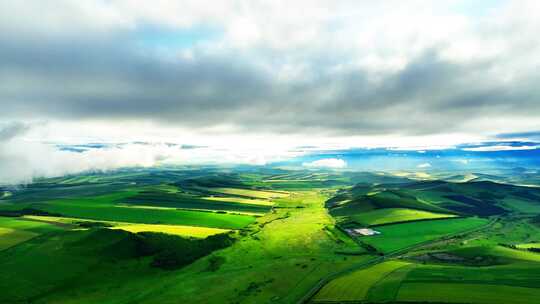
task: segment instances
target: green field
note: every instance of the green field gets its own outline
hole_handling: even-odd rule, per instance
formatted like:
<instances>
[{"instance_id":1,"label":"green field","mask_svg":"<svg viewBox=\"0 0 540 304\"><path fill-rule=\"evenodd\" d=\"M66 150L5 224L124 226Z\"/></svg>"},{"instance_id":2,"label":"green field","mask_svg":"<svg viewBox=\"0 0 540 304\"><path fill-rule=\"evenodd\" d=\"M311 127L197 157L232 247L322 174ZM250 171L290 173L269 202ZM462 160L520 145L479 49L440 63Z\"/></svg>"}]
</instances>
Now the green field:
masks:
<instances>
[{"instance_id":1,"label":"green field","mask_svg":"<svg viewBox=\"0 0 540 304\"><path fill-rule=\"evenodd\" d=\"M417 244L445 236L445 235L463 232L486 225L489 221L481 218L452 218L450 219L434 220L414 222L381 226L375 229L382 234L373 236L360 237L361 241L366 243L372 245L379 250L385 253L405 248Z\"/></svg>"},{"instance_id":2,"label":"green field","mask_svg":"<svg viewBox=\"0 0 540 304\"><path fill-rule=\"evenodd\" d=\"M341 276L325 285L311 301L315 302L331 302L366 301L370 303L385 303L397 301L408 302L467 303L514 303L511 296L516 295L516 303L534 303L540 289L540 255L501 247L485 246L481 247L472 247L446 252L445 256L447 265L441 265L442 260L419 263L411 260L407 261L393 261L385 262ZM478 267L487 260L494 264L490 266ZM464 266L468 263L476 263L478 266ZM498 294L498 298L493 296L494 292ZM439 264L428 264L434 262Z\"/></svg>"},{"instance_id":3,"label":"green field","mask_svg":"<svg viewBox=\"0 0 540 304\"><path fill-rule=\"evenodd\" d=\"M104 301L112 289L119 303L128 301L155 303L201 302L224 303L237 300L257 303L269 298L280 298L284 302L291 302L301 297L323 276L368 258L364 256L344 256L333 253L337 250L350 248L354 243L343 244L329 237L323 228L333 223L323 207L325 197L316 192L296 193L288 198L277 199L276 204L281 207L275 212L256 219L258 224L251 229L248 234L232 246L206 258L201 259L189 266L178 271L166 272L149 268L144 260L120 259L115 252L112 258L116 264L102 262L92 273L83 275L82 270L101 259L110 259L95 254L101 250L93 249L76 240L81 238L81 234L69 234L61 237L66 241L67 248L76 243L80 244L74 251L62 252L47 264L63 268L62 273L46 279L45 265L35 263L44 263L40 254L50 254L54 243L52 239L27 244L23 247L14 247L12 252L34 252L24 259L32 259L34 267L18 270L18 275L24 275L32 271L36 279L26 283L16 278L13 282L19 285L8 293L22 299L31 295L38 298L37 303L94 303ZM212 256L223 257L224 261L217 270L207 271ZM25 261L21 259L6 265L0 264L8 273L15 273L13 267ZM41 284L37 290L25 292L30 284ZM69 278L70 283L60 288L50 289ZM148 292L136 292L145 285ZM76 250L84 250L84 254ZM77 286L76 290L69 286ZM228 284L218 284L224 281Z\"/></svg>"},{"instance_id":4,"label":"green field","mask_svg":"<svg viewBox=\"0 0 540 304\"><path fill-rule=\"evenodd\" d=\"M158 232L175 235L191 237L203 238L212 235L229 232L231 230L225 229L192 226L176 225L150 224L142 224L122 222L108 221L101 220L97 222L106 224L109 229L119 229L135 233L142 232ZM97 221L78 218L43 216L24 216L25 219L35 220L48 223L53 223L68 224L74 226L78 226L81 222L94 223Z\"/></svg>"},{"instance_id":5,"label":"green field","mask_svg":"<svg viewBox=\"0 0 540 304\"><path fill-rule=\"evenodd\" d=\"M38 234L33 232L21 230L15 230L13 229L0 227L0 250L5 249L30 239L38 235Z\"/></svg>"},{"instance_id":6,"label":"green field","mask_svg":"<svg viewBox=\"0 0 540 304\"><path fill-rule=\"evenodd\" d=\"M118 202L133 205L153 206L186 209L214 211L241 212L246 212L262 214L268 212L270 208L269 204L264 204L256 203L261 200L253 200L251 203L248 199L229 197L215 197L210 200L192 195L181 194L177 193L171 193L160 188L158 191L154 186L152 190L145 190L131 196L118 200ZM228 190L240 190L242 189L230 189Z\"/></svg>"},{"instance_id":7,"label":"green field","mask_svg":"<svg viewBox=\"0 0 540 304\"><path fill-rule=\"evenodd\" d=\"M338 302L343 301L361 301L366 299L369 291L372 286L373 285L395 271L410 264L397 261L390 261L384 263L378 264L369 268L353 272L353 273L344 275L332 281L319 291L313 300L315 303L319 302L334 301Z\"/></svg>"},{"instance_id":8,"label":"green field","mask_svg":"<svg viewBox=\"0 0 540 304\"><path fill-rule=\"evenodd\" d=\"M213 168L186 167L182 168L138 168L36 180L30 184L9 190L10 195L0 199L0 303L109 303L113 304L134 303L297 303L301 299L314 303L453 303L465 304L534 303L540 295L540 254L534 250L540 242L540 211L537 200L540 196L540 189L487 182L469 181L455 174L431 172L428 181L418 175L339 171L289 170L278 168ZM367 227L379 231L378 235L364 236L359 228ZM437 176L446 176L449 180L433 180Z\"/></svg>"},{"instance_id":9,"label":"green field","mask_svg":"<svg viewBox=\"0 0 540 304\"><path fill-rule=\"evenodd\" d=\"M248 197L256 199L263 199L276 198L285 197L289 195L288 193L273 191L253 190L249 189L231 188L207 188L206 190L213 192L225 194L235 195L243 197Z\"/></svg>"},{"instance_id":10,"label":"green field","mask_svg":"<svg viewBox=\"0 0 540 304\"><path fill-rule=\"evenodd\" d=\"M371 211L364 212L350 217L355 220L364 225L370 226L373 225L380 225L392 223L397 222L403 222L419 220L434 219L446 218L455 217L455 215L449 214L443 214L420 210L399 208L388 208L384 209L379 209Z\"/></svg>"},{"instance_id":11,"label":"green field","mask_svg":"<svg viewBox=\"0 0 540 304\"><path fill-rule=\"evenodd\" d=\"M71 198L49 201L43 203L15 204L10 209L21 209L25 207L29 207L47 212L54 215L61 215L67 217L109 221L113 221L150 224L166 224L196 226L201 226L214 228L235 229L242 228L254 222L255 217L248 215L221 213L212 211L196 210L183 210L171 208L135 208L138 206L131 207L119 203L138 193L134 190L130 190L87 198ZM263 206L265 211L269 207ZM244 206L246 204L237 204Z\"/></svg>"},{"instance_id":12,"label":"green field","mask_svg":"<svg viewBox=\"0 0 540 304\"><path fill-rule=\"evenodd\" d=\"M528 304L533 303L540 298L540 289L500 285L473 284L453 283L404 283L399 292L396 299L405 302L419 302L428 299L432 302L451 303L466 303L489 304L505 304L509 303L522 304Z\"/></svg>"},{"instance_id":13,"label":"green field","mask_svg":"<svg viewBox=\"0 0 540 304\"><path fill-rule=\"evenodd\" d=\"M540 243L527 243L523 244L519 244L518 243L517 248L523 249L536 248L540 248Z\"/></svg>"},{"instance_id":14,"label":"green field","mask_svg":"<svg viewBox=\"0 0 540 304\"><path fill-rule=\"evenodd\" d=\"M237 197L205 197L202 199L207 200L225 202L231 202L243 204L254 205L271 206L275 204L272 201L268 200L256 199L252 199Z\"/></svg>"},{"instance_id":15,"label":"green field","mask_svg":"<svg viewBox=\"0 0 540 304\"><path fill-rule=\"evenodd\" d=\"M100 220L150 224L168 224L200 226L229 229L239 229L255 221L254 217L245 215L225 214L210 212L167 209L156 209L126 208L119 206L70 204L58 203L45 206L42 209L49 212L62 214L64 216L78 218Z\"/></svg>"},{"instance_id":16,"label":"green field","mask_svg":"<svg viewBox=\"0 0 540 304\"><path fill-rule=\"evenodd\" d=\"M10 218L0 217L0 251L18 244L40 235L40 234L54 231L63 230L60 227L46 223L16 218Z\"/></svg>"}]
</instances>

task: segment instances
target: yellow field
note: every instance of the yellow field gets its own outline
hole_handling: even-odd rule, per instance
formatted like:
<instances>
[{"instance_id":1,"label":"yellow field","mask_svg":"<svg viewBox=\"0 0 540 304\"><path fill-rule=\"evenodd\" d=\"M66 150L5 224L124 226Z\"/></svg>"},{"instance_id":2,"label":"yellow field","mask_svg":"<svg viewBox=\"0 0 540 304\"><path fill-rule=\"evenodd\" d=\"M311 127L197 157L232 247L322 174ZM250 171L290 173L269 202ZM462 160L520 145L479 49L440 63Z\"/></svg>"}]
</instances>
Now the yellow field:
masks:
<instances>
[{"instance_id":1,"label":"yellow field","mask_svg":"<svg viewBox=\"0 0 540 304\"><path fill-rule=\"evenodd\" d=\"M260 199L237 198L232 197L205 197L202 199L216 201L230 202L246 204L262 205L267 206L271 206L275 204L272 201Z\"/></svg>"},{"instance_id":2,"label":"yellow field","mask_svg":"<svg viewBox=\"0 0 540 304\"><path fill-rule=\"evenodd\" d=\"M274 198L285 197L289 195L288 193L263 190L255 190L235 188L206 188L206 190L221 193L228 194L245 196L262 199Z\"/></svg>"},{"instance_id":3,"label":"yellow field","mask_svg":"<svg viewBox=\"0 0 540 304\"><path fill-rule=\"evenodd\" d=\"M318 292L314 298L314 302L337 301L335 302L356 301L364 301L370 288L381 279L395 270L402 267L409 265L409 263L398 261L388 261L371 267L353 272L340 277L332 281L326 285Z\"/></svg>"},{"instance_id":4,"label":"yellow field","mask_svg":"<svg viewBox=\"0 0 540 304\"><path fill-rule=\"evenodd\" d=\"M60 217L42 216L25 216L25 218L49 222L55 222L67 224L72 224L78 222L100 222L112 225L111 229L119 229L135 233L140 232L159 232L176 235L202 238L213 235L227 232L231 230L225 229L177 225L149 224L142 224L121 222L88 220L84 219Z\"/></svg>"},{"instance_id":5,"label":"yellow field","mask_svg":"<svg viewBox=\"0 0 540 304\"><path fill-rule=\"evenodd\" d=\"M158 206L136 205L120 205L120 204L115 206L115 207L122 208L129 208L146 209L177 210L203 211L208 213L208 209L186 208L182 208L164 207ZM238 214L254 216L260 216L264 214L264 212L256 212L240 211L234 210L236 211L222 211L229 214Z\"/></svg>"},{"instance_id":6,"label":"yellow field","mask_svg":"<svg viewBox=\"0 0 540 304\"><path fill-rule=\"evenodd\" d=\"M40 216L26 215L22 218L45 222L56 223L68 224L72 224L75 222L105 222L109 223L110 222L104 221L98 221L83 219L65 217L45 216Z\"/></svg>"},{"instance_id":7,"label":"yellow field","mask_svg":"<svg viewBox=\"0 0 540 304\"><path fill-rule=\"evenodd\" d=\"M223 229L202 227L186 226L171 225L151 224L122 224L112 227L112 229L119 229L127 231L134 233L143 232L158 232L176 235L184 236L188 236L200 238L204 238L208 236L223 233L230 231L231 230Z\"/></svg>"}]
</instances>

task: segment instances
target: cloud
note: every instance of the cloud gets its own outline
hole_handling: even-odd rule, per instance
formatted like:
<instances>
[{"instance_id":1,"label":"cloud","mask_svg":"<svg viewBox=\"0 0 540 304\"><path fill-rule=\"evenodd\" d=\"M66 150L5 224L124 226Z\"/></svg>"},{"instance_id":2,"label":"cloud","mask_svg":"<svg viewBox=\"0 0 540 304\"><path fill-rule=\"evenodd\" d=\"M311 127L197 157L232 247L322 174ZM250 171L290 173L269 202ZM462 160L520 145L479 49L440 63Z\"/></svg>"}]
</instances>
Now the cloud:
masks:
<instances>
[{"instance_id":1,"label":"cloud","mask_svg":"<svg viewBox=\"0 0 540 304\"><path fill-rule=\"evenodd\" d=\"M24 123L15 121L15 122L6 123L2 125L0 125L0 143L6 141L8 141L27 132L30 128L30 126Z\"/></svg>"},{"instance_id":2,"label":"cloud","mask_svg":"<svg viewBox=\"0 0 540 304\"><path fill-rule=\"evenodd\" d=\"M310 162L305 162L302 164L304 167L313 168L328 168L339 169L347 167L347 163L342 159L332 158L325 158L327 159L322 159Z\"/></svg>"},{"instance_id":3,"label":"cloud","mask_svg":"<svg viewBox=\"0 0 540 304\"><path fill-rule=\"evenodd\" d=\"M421 168L429 168L433 166L429 163L423 163L421 164L420 164L416 167Z\"/></svg>"},{"instance_id":4,"label":"cloud","mask_svg":"<svg viewBox=\"0 0 540 304\"><path fill-rule=\"evenodd\" d=\"M282 161L301 155L303 153L284 150L236 149L232 147L199 147L191 146L187 149L180 145L173 145L169 143L131 143L110 145L106 144L79 145L69 146L65 145L59 146L35 142L30 142L20 139L14 139L0 149L0 184L11 184L30 183L34 179L40 177L52 177L91 171L106 171L129 167L151 167L163 165L198 165L205 164L228 165L265 165L272 162Z\"/></svg>"},{"instance_id":5,"label":"cloud","mask_svg":"<svg viewBox=\"0 0 540 304\"><path fill-rule=\"evenodd\" d=\"M119 128L127 120L148 121L190 129L194 132L218 129L242 134L259 132L334 135L375 135L386 134L409 135L456 133L486 134L503 130L516 131L538 127L540 91L534 80L540 76L535 64L540 44L537 39L539 10L537 1L513 1L493 7L487 5L464 9L467 1L418 1L402 3L394 1L361 2L355 1L297 1L293 2L219 1L210 6L200 1L161 1L146 4L127 1L105 1L82 3L70 1L38 2L3 1L0 5L0 93L1 119L44 119L58 121L99 121ZM170 43L173 36L181 43ZM155 39L146 39L150 32ZM156 39L162 34L168 39Z\"/></svg>"},{"instance_id":6,"label":"cloud","mask_svg":"<svg viewBox=\"0 0 540 304\"><path fill-rule=\"evenodd\" d=\"M499 134L495 136L498 139L514 139L527 140L531 140L540 141L540 131L529 131L527 132L523 132L507 133Z\"/></svg>"},{"instance_id":7,"label":"cloud","mask_svg":"<svg viewBox=\"0 0 540 304\"><path fill-rule=\"evenodd\" d=\"M471 162L467 159L457 159L453 160L454 162L459 163L465 165L467 165Z\"/></svg>"},{"instance_id":8,"label":"cloud","mask_svg":"<svg viewBox=\"0 0 540 304\"><path fill-rule=\"evenodd\" d=\"M228 1L166 1L138 2L118 0L104 1L24 1L4 0L0 5L0 122L11 122L0 125L0 182L28 181L37 176L53 176L90 170L111 170L119 167L206 163L266 164L316 149L304 148L291 152L275 138L288 137L288 143L325 148L367 144L372 147L396 146L396 150L409 150L420 156L451 146L471 152L517 149L532 149L533 145L503 143L460 146L465 140L508 139L537 140L540 127L540 88L536 82L540 75L538 67L540 5L535 0L487 1L471 6L469 0L353 1ZM328 158L306 163L306 167L344 168L348 165L342 159ZM73 137L78 142L109 142L101 149L72 145ZM49 130L39 133L31 127L37 121L48 121ZM163 136L177 144L171 146L154 139ZM179 133L191 139L207 136L207 142L185 140ZM246 137L259 137L255 146ZM416 144L406 147L407 138ZM134 141L148 141L147 146Z\"/></svg>"},{"instance_id":9,"label":"cloud","mask_svg":"<svg viewBox=\"0 0 540 304\"><path fill-rule=\"evenodd\" d=\"M496 145L491 145L493 146L486 146L470 148L463 148L462 150L466 151L477 152L487 152L506 151L511 151L528 150L532 150L539 149L540 145L532 146L527 145L521 146Z\"/></svg>"},{"instance_id":10,"label":"cloud","mask_svg":"<svg viewBox=\"0 0 540 304\"><path fill-rule=\"evenodd\" d=\"M540 148L540 143L532 141L529 139L525 141L516 139L523 138L520 136L512 136L503 139L513 139L515 140L509 141L490 141L471 144L463 144L459 145L459 148L464 151L475 152L486 152L509 151L534 150ZM529 132L526 134L532 134L535 132Z\"/></svg>"}]
</instances>

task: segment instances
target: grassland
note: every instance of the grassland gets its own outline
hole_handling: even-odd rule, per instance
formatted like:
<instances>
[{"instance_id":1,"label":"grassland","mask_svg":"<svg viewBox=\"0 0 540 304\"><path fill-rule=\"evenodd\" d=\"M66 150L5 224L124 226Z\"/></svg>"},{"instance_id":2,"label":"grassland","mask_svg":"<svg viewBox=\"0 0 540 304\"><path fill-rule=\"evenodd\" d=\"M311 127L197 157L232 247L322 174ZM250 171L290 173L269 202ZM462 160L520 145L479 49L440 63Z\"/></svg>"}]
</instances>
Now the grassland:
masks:
<instances>
[{"instance_id":1,"label":"grassland","mask_svg":"<svg viewBox=\"0 0 540 304\"><path fill-rule=\"evenodd\" d=\"M78 218L57 217L47 216L25 216L24 218L42 222L68 224L74 226L80 225L80 224L85 222L90 224L95 223L104 223L109 229L119 229L133 233L144 232L157 232L169 234L189 237L204 238L208 236L222 233L226 233L232 230L213 228L192 226L174 225L150 224L138 224L125 222L103 221L86 220ZM86 227L83 224L82 227Z\"/></svg>"},{"instance_id":2,"label":"grassland","mask_svg":"<svg viewBox=\"0 0 540 304\"><path fill-rule=\"evenodd\" d=\"M143 275L158 274L156 270L143 265L149 261L133 259L127 259L127 247L121 246L122 234L112 233L96 239L91 231L77 231L68 231L42 235L0 252L0 266L2 270L0 274L0 303L22 303L30 301L40 303L51 303L42 299L51 293L64 293L69 294L80 285L91 286L101 281L106 281L120 272L124 282L134 280L129 284L136 284L137 275ZM77 298L71 298L68 302L77 302ZM109 302L113 302L114 297L109 296Z\"/></svg>"},{"instance_id":3,"label":"grassland","mask_svg":"<svg viewBox=\"0 0 540 304\"><path fill-rule=\"evenodd\" d=\"M286 303L294 302L306 293L317 281L320 277L358 262L370 258L365 256L345 256L333 253L339 249L344 249L351 245L336 241L325 233L323 228L333 223L331 218L326 214L323 205L325 198L315 191L298 192L290 197L276 200L276 212L257 219L258 227L263 227L249 237L217 254L227 260L215 273L200 272L207 267L207 261L197 262L179 276L171 279L168 286L177 286L166 290L164 295L158 299L148 301L155 303L174 303L167 298L182 302L200 302L223 303L237 302L246 303L260 303L272 299L277 302ZM219 284L225 280L228 284ZM213 286L207 289L203 286Z\"/></svg>"},{"instance_id":4,"label":"grassland","mask_svg":"<svg viewBox=\"0 0 540 304\"><path fill-rule=\"evenodd\" d=\"M203 197L204 200L218 201L223 202L231 202L243 204L254 205L255 205L271 206L275 204L270 200L256 199L247 198L235 197Z\"/></svg>"},{"instance_id":5,"label":"grassland","mask_svg":"<svg viewBox=\"0 0 540 304\"><path fill-rule=\"evenodd\" d=\"M279 198L288 196L288 193L281 192L275 191L266 191L246 189L236 188L207 188L208 191L213 192L225 194L235 195L243 197L247 197L251 198L260 199Z\"/></svg>"},{"instance_id":6,"label":"grassland","mask_svg":"<svg viewBox=\"0 0 540 304\"><path fill-rule=\"evenodd\" d=\"M387 254L402 250L413 250L411 257L400 261L408 264L379 278L375 283L366 275L370 270L383 269L386 262L350 273L331 280L312 298L313 302L337 303L346 301L373 303L411 302L418 303L533 303L538 296L540 278L538 270L540 266L540 254L528 251L529 243L535 244L540 236L540 231L529 217L539 213L537 198L538 189L497 184L490 182L472 182L452 183L440 181L420 181L411 183L387 185L369 185L361 184L341 192L327 203L331 214L346 227L373 226L381 235L357 237L359 241L372 246L380 252ZM488 226L489 219L478 216L498 215L504 217L502 221ZM429 219L429 213L448 214L448 218ZM470 216L465 218L454 218L457 214ZM435 211L436 207L448 212Z\"/></svg>"},{"instance_id":7,"label":"grassland","mask_svg":"<svg viewBox=\"0 0 540 304\"><path fill-rule=\"evenodd\" d=\"M433 302L458 303L534 303L539 296L540 286L540 264L537 255L497 246L493 247L469 248L463 252L453 252L456 256L466 258L474 258L470 261L480 262L482 258L491 257L491 261L498 263L488 267L466 267L462 265L418 265L403 279L398 293L395 299L399 301L418 301L428 299Z\"/></svg>"},{"instance_id":8,"label":"grassland","mask_svg":"<svg viewBox=\"0 0 540 304\"><path fill-rule=\"evenodd\" d=\"M75 224L81 221L112 223L116 228L127 222L124 228L138 230L158 227L163 230L162 225L183 225L191 220L198 228L219 226L241 230L235 234L238 239L232 246L205 257L182 269L168 272L152 269L144 259L139 260L126 257L119 248L128 248L127 244L117 248L113 240L88 240L84 230L68 230L60 234L48 235L19 244L0 254L13 254L20 257L2 266L6 275L18 275L11 283L19 285L0 298L4 300L10 297L24 301L30 299L36 303L92 303L101 302L120 303L133 302L156 303L200 302L227 303L235 302L258 303L270 299L286 303L293 302L301 297L323 276L370 258L365 255L345 255L338 252L351 252L362 250L358 245L334 227L334 220L327 214L324 203L331 191L310 190L294 192L263 190L236 191L232 194L216 193L215 200L220 201L224 197L232 203L262 202L276 207L259 217L222 213L186 210L137 208L126 203L126 199L140 193L128 177L127 183L120 191L96 196L81 196L56 198L56 193L47 195L45 201L25 200L31 195L24 193L15 196L11 210L33 209L51 213L47 216L34 216L33 220L54 221L54 213L60 214L60 224ZM191 186L165 186L162 181L153 185L143 185L159 192L207 197L209 192L202 192ZM51 268L62 269L62 273L47 278L46 270ZM208 189L233 187L214 187L220 182L214 175L209 182L213 185ZM16 265L30 261L39 261L16 271ZM152 181L137 174L137 183L149 183ZM252 173L246 180L260 187ZM54 252L55 243L63 248L61 252ZM40 285L31 292L24 292L32 285ZM23 280L25 276L36 277L28 283ZM219 222L229 218L234 221L223 225ZM32 197L38 197L37 188L32 190ZM88 180L72 180L68 183L88 182ZM50 256L47 267L42 256ZM4 282L0 289L8 288L10 282ZM40 191L47 191L44 180ZM198 178L197 183L207 182L202 178ZM89 269L93 272L85 273L82 269Z\"/></svg>"},{"instance_id":9,"label":"grassland","mask_svg":"<svg viewBox=\"0 0 540 304\"><path fill-rule=\"evenodd\" d=\"M420 210L400 208L388 208L384 209L379 209L354 215L350 217L362 224L369 226L376 225L380 225L392 223L397 222L403 222L421 220L432 219L449 218L454 217L457 215L449 214L443 214Z\"/></svg>"},{"instance_id":10,"label":"grassland","mask_svg":"<svg viewBox=\"0 0 540 304\"><path fill-rule=\"evenodd\" d=\"M312 302L336 303L343 302L391 303L395 302L464 303L486 304L491 303L534 303L540 289L540 255L534 253L486 243L477 239L479 233L472 233L470 237L472 245L457 245L441 247L454 249L441 251L440 244L435 243L437 251L420 249L417 258L386 262L342 276L330 282L313 298ZM401 263L406 264L392 271L386 271L392 268L388 263ZM386 274L380 276L379 269ZM478 243L483 246L474 246Z\"/></svg>"},{"instance_id":11,"label":"grassland","mask_svg":"<svg viewBox=\"0 0 540 304\"><path fill-rule=\"evenodd\" d=\"M60 227L46 223L39 222L17 218L10 218L0 217L0 250L8 248L28 240L44 233L60 230L63 230Z\"/></svg>"},{"instance_id":12,"label":"grassland","mask_svg":"<svg viewBox=\"0 0 540 304\"><path fill-rule=\"evenodd\" d=\"M112 265L95 254L103 249L93 249L81 244L79 250L84 250L84 254L78 251L62 254L48 263L63 268L64 274L41 280L33 280L32 284L44 284L30 294L24 291L29 285L17 279L13 282L21 285L8 293L22 299L31 295L37 303L95 303L110 300L110 292L114 293L114 302L175 303L181 302L188 303L202 302L221 303L239 302L248 303L260 303L272 298L278 302L291 303L302 297L321 277L369 258L365 256L343 256L334 252L340 249L346 249L356 245L352 242L346 244L330 237L323 228L334 225L324 208L325 197L315 190L294 194L289 197L277 199L275 204L280 208L262 217L257 218L257 225L250 226L243 237L230 247L213 254L177 271L165 272L148 268L143 260L123 260L114 254L117 265ZM13 248L18 256L29 250L45 255L54 248L52 241L36 242ZM80 235L72 234L62 237L68 245L83 241ZM7 273L14 273L14 266L25 262L21 258L6 266ZM34 264L33 271L38 278L44 275L44 266ZM82 270L100 260L99 266L90 274L83 274ZM215 270L212 262L216 260L221 261ZM39 261L40 256L32 255L32 260ZM91 261L83 259L84 255L93 257ZM25 268L20 274L29 273L30 269ZM68 284L62 283L66 278L70 278Z\"/></svg>"},{"instance_id":13,"label":"grassland","mask_svg":"<svg viewBox=\"0 0 540 304\"><path fill-rule=\"evenodd\" d=\"M93 205L83 205L76 203L68 203L59 202L47 205L40 208L48 212L61 214L67 217L98 220L126 222L148 224L161 224L180 225L201 226L214 228L233 229L239 229L254 222L255 218L251 216L231 214L223 214L211 212L195 211L186 210L160 209L125 208L121 206Z\"/></svg>"},{"instance_id":14,"label":"grassland","mask_svg":"<svg viewBox=\"0 0 540 304\"><path fill-rule=\"evenodd\" d=\"M434 220L414 222L382 226L375 228L382 234L373 236L361 237L361 241L371 245L381 251L386 253L401 249L447 235L480 227L487 224L488 220L480 218L453 218L449 219Z\"/></svg>"},{"instance_id":15,"label":"grassland","mask_svg":"<svg viewBox=\"0 0 540 304\"><path fill-rule=\"evenodd\" d=\"M430 302L455 303L501 304L513 303L516 304L528 304L533 303L540 298L540 289L500 285L472 284L450 283L429 283L424 282L420 283L404 283L397 296L397 301L410 302L420 302L430 298Z\"/></svg>"},{"instance_id":16,"label":"grassland","mask_svg":"<svg viewBox=\"0 0 540 304\"><path fill-rule=\"evenodd\" d=\"M0 250L5 249L32 238L39 234L27 231L15 230L13 229L0 227Z\"/></svg>"},{"instance_id":17,"label":"grassland","mask_svg":"<svg viewBox=\"0 0 540 304\"><path fill-rule=\"evenodd\" d=\"M138 194L137 190L128 190L105 195L90 197L70 198L48 201L41 203L19 203L4 208L13 210L27 208L31 208L44 211L54 215L58 214L67 217L86 219L151 224L162 224L196 226L201 226L213 228L232 229L240 229L254 222L255 218L249 215L233 214L223 213L207 210L181 210L173 208L145 208L134 208L121 204L125 200ZM266 206L264 210L269 210ZM244 206L246 204L237 204Z\"/></svg>"},{"instance_id":18,"label":"grassland","mask_svg":"<svg viewBox=\"0 0 540 304\"><path fill-rule=\"evenodd\" d=\"M402 282L407 276L410 271L416 267L416 264L410 262L408 265L398 268L385 276L371 286L365 298L368 302L377 303L390 303L396 300L397 294L401 287Z\"/></svg>"},{"instance_id":19,"label":"grassland","mask_svg":"<svg viewBox=\"0 0 540 304\"><path fill-rule=\"evenodd\" d=\"M278 169L188 169L139 169L39 180L0 199L0 213L11 217L0 217L0 303L295 303L314 290L313 302L348 302L377 303L410 302L486 304L491 303L535 303L540 289L540 254L530 251L540 239L537 202L540 190L488 182L472 182L420 181L383 174L344 172L289 171ZM190 262L170 270L156 269L155 258L159 254L146 247L155 243L168 244L179 238L171 235L189 236L188 242L208 241L215 238L232 237L235 241L191 257L191 251L172 247L160 258L164 265L178 257L187 258ZM380 235L351 238L344 229L366 227L381 231ZM321 289L316 288L323 278L329 278ZM151 235L149 243L139 243Z\"/></svg>"},{"instance_id":20,"label":"grassland","mask_svg":"<svg viewBox=\"0 0 540 304\"><path fill-rule=\"evenodd\" d=\"M516 245L517 248L522 249L539 248L540 248L540 243L523 243L525 244L520 244Z\"/></svg>"},{"instance_id":21,"label":"grassland","mask_svg":"<svg viewBox=\"0 0 540 304\"><path fill-rule=\"evenodd\" d=\"M178 193L172 193L161 190L151 189L153 190L143 190L134 195L125 198L119 201L126 204L133 205L138 205L187 209L212 211L239 212L261 214L268 212L270 208L269 204L248 203L246 199L233 200L234 197L228 197L222 200L216 199L209 200L193 195ZM243 189L226 188L232 191L238 190L240 191ZM267 193L262 190L261 193ZM256 193L260 191L252 191Z\"/></svg>"},{"instance_id":22,"label":"grassland","mask_svg":"<svg viewBox=\"0 0 540 304\"><path fill-rule=\"evenodd\" d=\"M319 302L333 301L337 302L356 301L360 301L365 300L371 287L386 276L390 274L398 269L409 265L409 263L397 261L388 261L390 262L381 263L371 267L348 274L342 276L332 281L319 291L312 301L316 303Z\"/></svg>"}]
</instances>

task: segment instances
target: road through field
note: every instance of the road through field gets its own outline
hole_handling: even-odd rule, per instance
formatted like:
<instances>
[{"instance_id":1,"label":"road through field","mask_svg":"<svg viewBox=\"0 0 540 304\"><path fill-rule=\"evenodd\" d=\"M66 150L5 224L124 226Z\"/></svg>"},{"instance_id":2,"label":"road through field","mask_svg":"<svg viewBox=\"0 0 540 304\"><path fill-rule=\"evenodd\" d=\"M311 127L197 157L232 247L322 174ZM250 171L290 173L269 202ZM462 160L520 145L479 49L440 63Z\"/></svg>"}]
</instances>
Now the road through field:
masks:
<instances>
[{"instance_id":1,"label":"road through field","mask_svg":"<svg viewBox=\"0 0 540 304\"><path fill-rule=\"evenodd\" d=\"M317 284L296 303L300 304L309 303L318 292L327 284L333 280L343 275L359 270L370 267L420 248L427 246L440 241L446 239L458 236L463 236L489 228L499 220L498 218L493 218L485 225L479 227L446 235L442 237L417 244L385 254L384 256L376 257L367 261L353 265L346 269L341 270L327 276L319 280Z\"/></svg>"},{"instance_id":2,"label":"road through field","mask_svg":"<svg viewBox=\"0 0 540 304\"><path fill-rule=\"evenodd\" d=\"M217 252L173 273L164 273L158 282L147 282L159 287L137 301L147 303L266 303L270 301L277 303L294 303L311 289L318 280L337 270L347 268L356 263L366 260L369 256L345 256L336 252L354 244L348 245L338 241L330 236L326 228L334 226L334 220L328 214L324 204L328 196L317 190L291 192L289 196L273 199L275 205L272 212L260 218L256 222L241 231L242 237L230 247ZM208 271L210 261L219 257L220 263L218 269Z\"/></svg>"}]
</instances>

